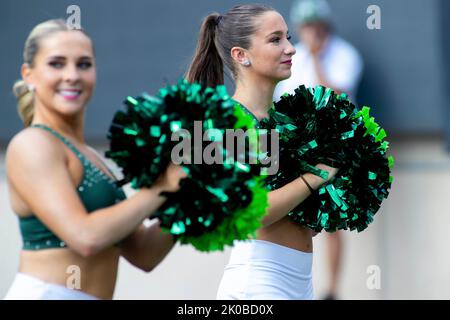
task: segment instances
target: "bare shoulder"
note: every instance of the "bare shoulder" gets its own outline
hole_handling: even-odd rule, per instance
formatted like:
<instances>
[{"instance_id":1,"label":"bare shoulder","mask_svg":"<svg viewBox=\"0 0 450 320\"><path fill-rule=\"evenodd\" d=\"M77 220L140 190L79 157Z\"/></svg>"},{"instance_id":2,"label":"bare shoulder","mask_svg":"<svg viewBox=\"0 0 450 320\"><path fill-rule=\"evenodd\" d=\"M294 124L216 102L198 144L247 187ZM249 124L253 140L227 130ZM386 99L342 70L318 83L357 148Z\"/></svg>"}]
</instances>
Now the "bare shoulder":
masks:
<instances>
[{"instance_id":1,"label":"bare shoulder","mask_svg":"<svg viewBox=\"0 0 450 320\"><path fill-rule=\"evenodd\" d=\"M43 130L35 128L26 128L14 136L8 145L6 152L6 165L8 170L16 165L20 166L24 164L27 166L35 167L42 163L52 164L52 163L64 160L65 156L64 150L62 145L58 139L49 133Z\"/></svg>"}]
</instances>

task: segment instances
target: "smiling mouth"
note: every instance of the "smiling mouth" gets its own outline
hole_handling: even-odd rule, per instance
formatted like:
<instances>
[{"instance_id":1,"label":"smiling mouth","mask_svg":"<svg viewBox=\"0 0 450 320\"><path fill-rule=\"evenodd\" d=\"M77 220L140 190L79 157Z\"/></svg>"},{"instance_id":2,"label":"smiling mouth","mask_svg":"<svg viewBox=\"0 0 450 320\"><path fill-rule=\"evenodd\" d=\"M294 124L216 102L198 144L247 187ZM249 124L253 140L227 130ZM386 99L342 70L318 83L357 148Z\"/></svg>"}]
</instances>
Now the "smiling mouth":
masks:
<instances>
[{"instance_id":1,"label":"smiling mouth","mask_svg":"<svg viewBox=\"0 0 450 320\"><path fill-rule=\"evenodd\" d=\"M82 92L81 90L73 89L61 89L56 91L65 99L68 100L74 100L78 98L81 94Z\"/></svg>"}]
</instances>

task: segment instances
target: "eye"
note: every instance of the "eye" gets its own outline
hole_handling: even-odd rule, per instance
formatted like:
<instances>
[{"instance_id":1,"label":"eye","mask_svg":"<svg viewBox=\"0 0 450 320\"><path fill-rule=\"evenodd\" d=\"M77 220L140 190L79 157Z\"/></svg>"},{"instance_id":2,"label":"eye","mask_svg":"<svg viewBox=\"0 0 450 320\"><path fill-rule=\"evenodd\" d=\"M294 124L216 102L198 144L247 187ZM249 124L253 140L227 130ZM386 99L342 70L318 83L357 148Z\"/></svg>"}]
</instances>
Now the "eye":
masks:
<instances>
[{"instance_id":1,"label":"eye","mask_svg":"<svg viewBox=\"0 0 450 320\"><path fill-rule=\"evenodd\" d=\"M271 42L275 43L279 43L281 39L280 37L275 37L271 39Z\"/></svg>"},{"instance_id":2,"label":"eye","mask_svg":"<svg viewBox=\"0 0 450 320\"><path fill-rule=\"evenodd\" d=\"M58 61L53 61L49 62L49 65L54 68L58 69L63 67L63 63Z\"/></svg>"},{"instance_id":3,"label":"eye","mask_svg":"<svg viewBox=\"0 0 450 320\"><path fill-rule=\"evenodd\" d=\"M92 65L92 63L88 61L86 61L78 63L78 67L81 69L85 70L90 68Z\"/></svg>"}]
</instances>

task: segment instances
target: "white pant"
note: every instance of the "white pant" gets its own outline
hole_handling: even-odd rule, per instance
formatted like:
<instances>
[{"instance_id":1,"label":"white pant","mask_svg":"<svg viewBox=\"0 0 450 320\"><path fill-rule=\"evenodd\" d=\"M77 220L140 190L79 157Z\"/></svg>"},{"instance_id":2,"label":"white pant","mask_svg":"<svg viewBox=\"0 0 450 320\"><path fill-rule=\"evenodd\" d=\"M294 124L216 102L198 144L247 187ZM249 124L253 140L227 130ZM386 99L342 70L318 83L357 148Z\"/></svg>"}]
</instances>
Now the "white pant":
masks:
<instances>
[{"instance_id":1,"label":"white pant","mask_svg":"<svg viewBox=\"0 0 450 320\"><path fill-rule=\"evenodd\" d=\"M97 300L97 298L81 291L70 289L60 285L48 283L29 275L22 273L17 273L15 278L4 300Z\"/></svg>"},{"instance_id":2,"label":"white pant","mask_svg":"<svg viewBox=\"0 0 450 320\"><path fill-rule=\"evenodd\" d=\"M276 244L271 242L259 240L251 240L247 241L235 241L229 262L225 269L217 294L217 299L249 299L272 300L280 299L293 300L305 299L309 300L313 299L312 272L312 264L313 254L300 251Z\"/></svg>"}]
</instances>

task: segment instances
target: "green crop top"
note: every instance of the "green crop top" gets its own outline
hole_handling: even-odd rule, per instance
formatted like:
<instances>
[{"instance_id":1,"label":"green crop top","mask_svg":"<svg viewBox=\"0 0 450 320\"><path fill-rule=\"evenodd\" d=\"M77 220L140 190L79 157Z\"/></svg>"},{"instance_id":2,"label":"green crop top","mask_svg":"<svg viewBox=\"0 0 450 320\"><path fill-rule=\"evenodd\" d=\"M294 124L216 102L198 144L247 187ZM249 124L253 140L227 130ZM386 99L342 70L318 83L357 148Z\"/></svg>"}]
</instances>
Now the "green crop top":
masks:
<instances>
[{"instance_id":1,"label":"green crop top","mask_svg":"<svg viewBox=\"0 0 450 320\"><path fill-rule=\"evenodd\" d=\"M113 205L125 199L126 196L123 190L117 186L115 181L92 163L68 140L59 133L48 127L40 124L37 124L30 127L40 128L49 132L62 141L68 148L72 150L82 163L83 167L83 177L81 182L77 188L77 192L88 213L93 211ZM36 250L52 248L64 248L68 246L61 240L50 230L34 215L27 217L19 217L19 224L23 240L23 250Z\"/></svg>"}]
</instances>

